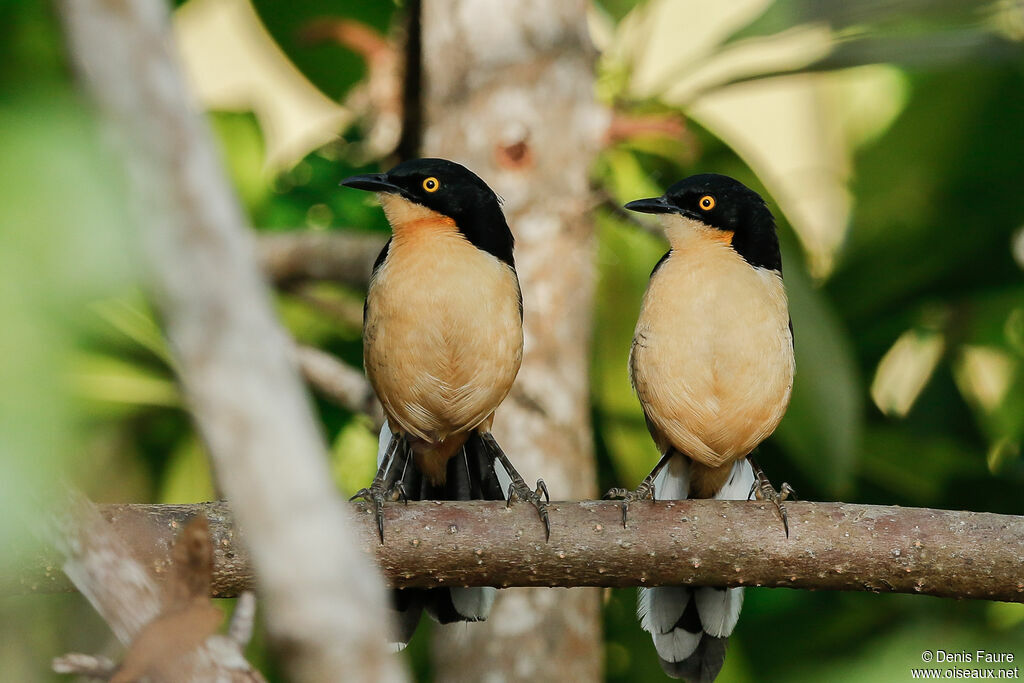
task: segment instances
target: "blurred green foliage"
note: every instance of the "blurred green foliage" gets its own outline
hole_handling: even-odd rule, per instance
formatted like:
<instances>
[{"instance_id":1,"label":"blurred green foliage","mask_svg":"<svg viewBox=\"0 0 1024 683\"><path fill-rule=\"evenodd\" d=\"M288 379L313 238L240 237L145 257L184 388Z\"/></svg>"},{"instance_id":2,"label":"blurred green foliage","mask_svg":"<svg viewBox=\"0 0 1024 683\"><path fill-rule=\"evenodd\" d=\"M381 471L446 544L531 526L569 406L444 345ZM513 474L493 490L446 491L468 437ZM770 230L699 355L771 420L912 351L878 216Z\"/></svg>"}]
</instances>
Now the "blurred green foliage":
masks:
<instances>
[{"instance_id":1,"label":"blurred green foliage","mask_svg":"<svg viewBox=\"0 0 1024 683\"><path fill-rule=\"evenodd\" d=\"M986 51L977 59L968 53L904 70L908 88L905 108L891 127L856 153L852 186L854 216L834 271L824 282L813 282L787 219L777 208L796 339L798 378L788 416L760 458L774 480L792 482L803 498L1022 513L1024 414L1024 277L1011 252L1024 223L1024 60L1016 53ZM104 154L89 107L74 93L56 20L47 4L4 2L0 8L6 38L0 42L0 172L0 321L0 434L0 542L7 547L22 527L15 517L61 475L73 478L97 500L191 502L216 495L205 456L183 410L157 319L137 287L131 231L124 223L123 180ZM1001 649L1023 655L1024 607L898 596L751 590L720 681L904 680L924 649ZM654 451L626 375L626 360L639 300L665 244L605 208L594 214L599 236L599 274L592 372L593 411L601 487L635 484L654 463ZM352 131L275 176L263 170L263 139L255 119L247 113L215 112L210 115L226 164L254 225L261 229L387 229L380 211L358 193L337 191L338 180L362 169L345 155ZM0 597L0 679L46 681L49 657L68 650L99 651L107 641L103 626L78 596ZM659 194L666 185L694 172L714 171L733 175L768 196L764 186L727 143L690 123L692 141L629 141L604 151L594 169L594 182L618 201ZM341 99L366 73L361 58L334 44L304 42L302 29L312 18L343 15L387 32L399 12L393 3L267 2L254 2L270 33L293 62L328 96ZM942 357L905 417L887 417L875 406L868 391L881 359L907 330L926 330L943 338ZM609 681L658 680L661 676L649 639L635 623L633 590L606 591L606 664ZM376 439L362 419L317 400L339 487L351 492L372 476ZM358 365L361 359L360 333L287 292L278 297L282 318L297 337ZM1009 373L1000 400L986 402L973 391L965 359L976 348L995 353ZM779 2L742 36L773 32L849 4L793 2ZM417 673L431 677L425 624L409 651ZM601 7L610 19L620 21L637 4L631 0L606 0ZM913 25L925 38L952 21L931 14ZM258 635L252 657L276 676ZM322 295L358 302L361 294L333 288ZM836 18L842 29L865 20L863 14ZM963 28L977 30L975 13Z\"/></svg>"},{"instance_id":2,"label":"blurred green foliage","mask_svg":"<svg viewBox=\"0 0 1024 683\"><path fill-rule=\"evenodd\" d=\"M366 66L360 57L349 50L341 49L330 41L311 41L307 30L313 22L322 19L350 18L375 29L382 34L388 34L392 28L392 20L397 10L395 2L346 3L344 7L331 0L295 0L285 3L268 0L254 0L253 4L270 34L300 70L321 90L333 99L339 99L366 75Z\"/></svg>"}]
</instances>

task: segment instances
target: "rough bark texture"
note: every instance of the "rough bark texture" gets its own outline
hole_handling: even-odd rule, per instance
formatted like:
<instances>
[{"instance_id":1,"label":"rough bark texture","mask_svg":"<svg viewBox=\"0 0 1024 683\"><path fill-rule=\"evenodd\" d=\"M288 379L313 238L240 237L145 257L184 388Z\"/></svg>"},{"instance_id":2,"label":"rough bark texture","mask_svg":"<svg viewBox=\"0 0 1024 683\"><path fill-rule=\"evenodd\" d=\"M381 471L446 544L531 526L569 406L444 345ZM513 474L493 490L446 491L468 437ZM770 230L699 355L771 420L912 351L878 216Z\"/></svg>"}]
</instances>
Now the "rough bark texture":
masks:
<instances>
[{"instance_id":1,"label":"rough bark texture","mask_svg":"<svg viewBox=\"0 0 1024 683\"><path fill-rule=\"evenodd\" d=\"M423 155L451 158L476 171L504 200L504 211L516 239L515 259L522 287L525 312L525 347L523 364L511 396L498 410L493 432L527 481L543 476L556 498L587 498L595 494L595 475L588 407L588 358L594 274L594 234L586 211L590 205L588 173L607 127L608 115L594 100L593 52L586 29L586 2L579 0L510 3L497 0L428 0L421 6L424 116ZM599 680L602 666L598 591L512 591L502 593L486 624L441 628L435 643L435 669L438 680Z\"/></svg>"},{"instance_id":2,"label":"rough bark texture","mask_svg":"<svg viewBox=\"0 0 1024 683\"><path fill-rule=\"evenodd\" d=\"M1024 602L1024 517L983 513L831 503L788 502L791 534L787 540L772 506L756 502L694 500L633 504L628 528L622 528L620 506L612 502L552 503L551 510L552 539L546 544L533 507L522 504L506 509L502 503L415 503L386 505L386 543L381 546L368 506L359 503L356 528L363 551L374 556L394 586L479 585L516 586L626 586L679 585L756 586L902 593ZM162 576L170 568L169 547L186 522L200 511L208 516L215 552L213 591L216 596L231 596L252 585L249 561L224 502L195 505L106 505L100 510L138 557L148 557L151 571ZM44 561L15 581L0 581L1 590L67 590L67 582Z\"/></svg>"},{"instance_id":3,"label":"rough bark texture","mask_svg":"<svg viewBox=\"0 0 1024 683\"><path fill-rule=\"evenodd\" d=\"M68 0L60 4L75 65L105 115L127 163L155 292L190 410L213 458L219 483L232 502L240 527L245 529L268 617L267 622L292 677L305 681L336 681L342 673L353 680L404 680L399 660L387 654L383 583L366 558L352 550L351 516L331 484L324 445L302 386L286 336L272 313L268 291L257 268L255 249L240 208L220 166L206 122L194 108L169 40L167 4L148 0Z\"/></svg>"}]
</instances>

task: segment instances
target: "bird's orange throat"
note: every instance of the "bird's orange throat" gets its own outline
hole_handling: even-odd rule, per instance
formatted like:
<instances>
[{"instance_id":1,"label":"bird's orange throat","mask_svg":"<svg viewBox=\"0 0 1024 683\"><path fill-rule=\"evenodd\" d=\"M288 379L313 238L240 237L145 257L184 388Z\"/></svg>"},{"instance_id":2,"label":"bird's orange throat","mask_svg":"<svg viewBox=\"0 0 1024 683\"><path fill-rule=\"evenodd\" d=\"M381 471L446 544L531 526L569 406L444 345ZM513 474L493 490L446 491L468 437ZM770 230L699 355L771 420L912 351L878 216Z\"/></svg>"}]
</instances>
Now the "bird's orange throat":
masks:
<instances>
[{"instance_id":1,"label":"bird's orange throat","mask_svg":"<svg viewBox=\"0 0 1024 683\"><path fill-rule=\"evenodd\" d=\"M678 250L696 246L710 242L731 246L735 235L733 231L724 230L708 226L696 220L676 214L667 214L662 217L662 223L667 237L673 249Z\"/></svg>"},{"instance_id":2,"label":"bird's orange throat","mask_svg":"<svg viewBox=\"0 0 1024 683\"><path fill-rule=\"evenodd\" d=\"M441 234L458 234L456 222L451 218L422 205L408 200L396 194L390 193L379 193L381 204L387 218L391 226L395 239L400 241L411 240Z\"/></svg>"},{"instance_id":3,"label":"bird's orange throat","mask_svg":"<svg viewBox=\"0 0 1024 683\"><path fill-rule=\"evenodd\" d=\"M706 234L706 238L729 245L731 245L734 237L734 232L732 231L722 230L713 228Z\"/></svg>"}]
</instances>

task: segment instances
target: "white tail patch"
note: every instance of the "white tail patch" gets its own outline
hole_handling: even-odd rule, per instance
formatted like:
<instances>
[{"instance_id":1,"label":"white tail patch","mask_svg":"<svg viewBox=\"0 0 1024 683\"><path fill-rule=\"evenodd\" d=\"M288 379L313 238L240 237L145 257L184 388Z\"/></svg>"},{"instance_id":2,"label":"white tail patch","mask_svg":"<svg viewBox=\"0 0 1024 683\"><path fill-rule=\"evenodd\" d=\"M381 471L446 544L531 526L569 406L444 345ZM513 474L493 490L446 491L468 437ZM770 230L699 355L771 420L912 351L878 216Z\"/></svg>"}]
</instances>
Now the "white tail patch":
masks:
<instances>
[{"instance_id":1,"label":"white tail patch","mask_svg":"<svg viewBox=\"0 0 1024 683\"><path fill-rule=\"evenodd\" d=\"M738 620L744 597L744 588L733 588L724 590L711 588L698 588L694 594L702 626L705 632L716 637L728 637L732 632ZM752 467L747 459L743 458L734 463L731 473L725 484L713 497L717 500L747 500L755 479Z\"/></svg>"},{"instance_id":2,"label":"white tail patch","mask_svg":"<svg viewBox=\"0 0 1024 683\"><path fill-rule=\"evenodd\" d=\"M654 644L660 658L671 663L681 662L694 654L704 634L718 638L729 637L737 623L744 596L742 587L729 589L674 587L639 588L637 613L643 630L651 633ZM690 474L689 460L681 455L674 456L655 480L655 495L660 500L682 500L688 497ZM724 486L713 497L720 500L746 500L754 480L753 470L746 458L736 462ZM702 632L692 633L683 628L675 628L691 600L695 601Z\"/></svg>"},{"instance_id":3,"label":"white tail patch","mask_svg":"<svg viewBox=\"0 0 1024 683\"><path fill-rule=\"evenodd\" d=\"M378 450L376 463L378 468L380 467L386 453L392 437L392 433L387 420L385 420L381 429L378 442Z\"/></svg>"},{"instance_id":4,"label":"white tail patch","mask_svg":"<svg viewBox=\"0 0 1024 683\"><path fill-rule=\"evenodd\" d=\"M691 633L681 628L674 628L692 598L693 592L689 587L670 587L638 588L637 615L643 629L651 634L660 657L671 662L681 661L693 653L700 641L700 633ZM678 454L672 457L654 481L655 498L659 500L685 500L688 496L690 477L689 459Z\"/></svg>"},{"instance_id":5,"label":"white tail patch","mask_svg":"<svg viewBox=\"0 0 1024 683\"><path fill-rule=\"evenodd\" d=\"M657 652L660 658L670 662L680 662L694 653L702 637L701 633L690 633L682 629L675 629L669 633L665 634L654 633L652 637Z\"/></svg>"},{"instance_id":6,"label":"white tail patch","mask_svg":"<svg viewBox=\"0 0 1024 683\"><path fill-rule=\"evenodd\" d=\"M511 477L504 467L500 462L495 461L494 464L495 473L502 491L505 498L507 498L512 481Z\"/></svg>"},{"instance_id":7,"label":"white tail patch","mask_svg":"<svg viewBox=\"0 0 1024 683\"><path fill-rule=\"evenodd\" d=\"M698 588L694 595L702 627L705 633L717 637L728 637L732 632L738 620L744 597L743 588L732 588L724 590L712 588Z\"/></svg>"},{"instance_id":8,"label":"white tail patch","mask_svg":"<svg viewBox=\"0 0 1024 683\"><path fill-rule=\"evenodd\" d=\"M745 457L734 463L731 473L725 484L712 498L718 500L748 500L755 478L752 467Z\"/></svg>"},{"instance_id":9,"label":"white tail patch","mask_svg":"<svg viewBox=\"0 0 1024 683\"><path fill-rule=\"evenodd\" d=\"M644 588L638 588L637 601L637 616L643 631L652 632L652 627L649 621L651 594L650 589Z\"/></svg>"},{"instance_id":10,"label":"white tail patch","mask_svg":"<svg viewBox=\"0 0 1024 683\"><path fill-rule=\"evenodd\" d=\"M684 500L688 498L690 479L690 460L679 454L675 454L654 480L654 495L657 500Z\"/></svg>"},{"instance_id":11,"label":"white tail patch","mask_svg":"<svg viewBox=\"0 0 1024 683\"><path fill-rule=\"evenodd\" d=\"M638 616L643 630L653 634L664 634L670 632L683 613L692 596L692 588L669 586L667 587L645 588L638 589Z\"/></svg>"},{"instance_id":12,"label":"white tail patch","mask_svg":"<svg viewBox=\"0 0 1024 683\"><path fill-rule=\"evenodd\" d=\"M452 604L458 614L470 621L485 621L489 615L496 596L496 587L453 587L449 588Z\"/></svg>"}]
</instances>

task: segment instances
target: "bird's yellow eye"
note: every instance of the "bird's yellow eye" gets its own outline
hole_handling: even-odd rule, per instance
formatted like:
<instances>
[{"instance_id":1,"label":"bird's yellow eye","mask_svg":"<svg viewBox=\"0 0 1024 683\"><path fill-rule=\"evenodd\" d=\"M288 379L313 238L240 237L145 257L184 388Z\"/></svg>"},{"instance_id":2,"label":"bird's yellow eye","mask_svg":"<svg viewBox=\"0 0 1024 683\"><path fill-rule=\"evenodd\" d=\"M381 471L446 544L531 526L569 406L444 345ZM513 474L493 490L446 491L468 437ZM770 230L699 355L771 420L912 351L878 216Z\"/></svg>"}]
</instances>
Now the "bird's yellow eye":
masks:
<instances>
[{"instance_id":1,"label":"bird's yellow eye","mask_svg":"<svg viewBox=\"0 0 1024 683\"><path fill-rule=\"evenodd\" d=\"M423 181L422 186L425 191L432 193L438 190L440 186L439 181L434 177L428 177Z\"/></svg>"},{"instance_id":2,"label":"bird's yellow eye","mask_svg":"<svg viewBox=\"0 0 1024 683\"><path fill-rule=\"evenodd\" d=\"M716 202L713 196L708 195L704 195L699 201L699 205L702 210L709 211L715 207Z\"/></svg>"}]
</instances>

